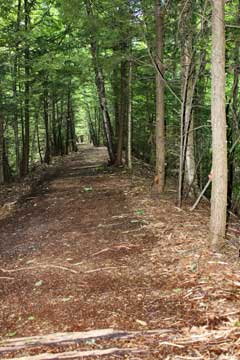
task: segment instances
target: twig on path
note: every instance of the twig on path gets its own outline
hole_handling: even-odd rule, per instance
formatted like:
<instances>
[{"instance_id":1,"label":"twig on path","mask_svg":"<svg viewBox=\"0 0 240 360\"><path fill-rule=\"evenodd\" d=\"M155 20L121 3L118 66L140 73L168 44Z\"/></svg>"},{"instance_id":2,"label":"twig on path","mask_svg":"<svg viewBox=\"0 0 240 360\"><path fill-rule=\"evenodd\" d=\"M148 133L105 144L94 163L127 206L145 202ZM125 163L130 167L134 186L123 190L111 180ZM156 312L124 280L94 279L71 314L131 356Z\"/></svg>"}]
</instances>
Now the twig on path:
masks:
<instances>
[{"instance_id":1,"label":"twig on path","mask_svg":"<svg viewBox=\"0 0 240 360\"><path fill-rule=\"evenodd\" d=\"M84 272L84 274L90 274L96 272L105 271L112 270L120 268L125 268L128 266L122 265L124 266L119 266L113 267L115 266L110 267L100 268L95 269Z\"/></svg>"},{"instance_id":2,"label":"twig on path","mask_svg":"<svg viewBox=\"0 0 240 360\"><path fill-rule=\"evenodd\" d=\"M108 248L110 247L103 249L91 255L94 256L92 257L99 255L108 251L112 249Z\"/></svg>"},{"instance_id":3,"label":"twig on path","mask_svg":"<svg viewBox=\"0 0 240 360\"><path fill-rule=\"evenodd\" d=\"M36 266L20 268L16 269L11 269L9 270L0 268L0 272L1 271L4 273L13 273L18 272L31 270L35 270L41 268L53 268L60 269L66 271L68 271L75 274L79 273L77 271L63 266L50 264L37 264Z\"/></svg>"},{"instance_id":4,"label":"twig on path","mask_svg":"<svg viewBox=\"0 0 240 360\"><path fill-rule=\"evenodd\" d=\"M149 350L144 349L134 348L110 348L108 349L91 350L79 351L72 351L61 353L51 354L53 353L44 353L39 355L27 356L15 358L11 359L14 360L61 360L66 359L77 360L81 358L82 359L88 357L96 357L110 355L116 355L123 356L129 354L136 354L145 353Z\"/></svg>"},{"instance_id":5,"label":"twig on path","mask_svg":"<svg viewBox=\"0 0 240 360\"><path fill-rule=\"evenodd\" d=\"M110 247L106 248L103 249L91 255L93 256L93 257L109 251L114 250L131 250L131 248L135 248L140 246L133 244L118 244L120 245L116 245L111 248Z\"/></svg>"},{"instance_id":6,"label":"twig on path","mask_svg":"<svg viewBox=\"0 0 240 360\"><path fill-rule=\"evenodd\" d=\"M0 277L0 281L1 279L6 280L14 280L14 278L10 277Z\"/></svg>"}]
</instances>

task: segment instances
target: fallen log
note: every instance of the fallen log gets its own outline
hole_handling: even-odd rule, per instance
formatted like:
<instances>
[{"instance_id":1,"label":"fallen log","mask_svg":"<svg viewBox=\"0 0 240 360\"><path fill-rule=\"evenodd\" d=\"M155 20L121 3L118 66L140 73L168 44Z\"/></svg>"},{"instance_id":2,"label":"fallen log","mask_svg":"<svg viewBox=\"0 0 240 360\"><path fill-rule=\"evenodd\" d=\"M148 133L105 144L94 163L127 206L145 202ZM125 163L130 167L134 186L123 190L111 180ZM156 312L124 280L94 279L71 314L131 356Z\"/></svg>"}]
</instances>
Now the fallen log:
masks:
<instances>
[{"instance_id":1,"label":"fallen log","mask_svg":"<svg viewBox=\"0 0 240 360\"><path fill-rule=\"evenodd\" d=\"M98 350L78 351L73 351L69 352L52 354L53 353L45 353L37 355L20 357L11 359L12 360L74 360L81 359L89 357L94 357L110 355L119 355L134 354L146 353L147 351L146 349L128 348L111 348L109 349ZM6 359L1 359L4 360L8 360Z\"/></svg>"},{"instance_id":2,"label":"fallen log","mask_svg":"<svg viewBox=\"0 0 240 360\"><path fill-rule=\"evenodd\" d=\"M76 344L87 341L92 340L102 339L125 338L131 338L142 335L147 336L151 336L168 333L173 333L175 330L167 329L160 329L144 331L135 331L129 332L120 330L110 329L100 329L96 330L92 330L83 332L61 333L55 333L46 335L27 337L17 338L13 338L0 341L0 354L13 352L30 348L45 346L59 346Z\"/></svg>"},{"instance_id":3,"label":"fallen log","mask_svg":"<svg viewBox=\"0 0 240 360\"><path fill-rule=\"evenodd\" d=\"M52 334L28 337L8 339L0 342L0 354L8 352L18 351L24 349L31 347L41 346L60 345L68 345L81 342L86 341L93 339L111 338L118 337L122 337L128 334L127 332L111 329L101 329L97 330L93 330L84 332L60 333L54 333Z\"/></svg>"}]
</instances>

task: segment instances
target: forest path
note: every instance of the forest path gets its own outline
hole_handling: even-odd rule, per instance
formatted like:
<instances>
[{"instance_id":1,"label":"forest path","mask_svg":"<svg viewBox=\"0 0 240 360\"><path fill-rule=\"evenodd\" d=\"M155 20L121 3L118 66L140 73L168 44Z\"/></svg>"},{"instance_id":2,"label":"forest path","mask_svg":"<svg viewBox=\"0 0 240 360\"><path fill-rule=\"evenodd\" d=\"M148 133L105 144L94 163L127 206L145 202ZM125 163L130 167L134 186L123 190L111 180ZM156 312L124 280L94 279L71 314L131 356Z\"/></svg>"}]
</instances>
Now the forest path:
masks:
<instances>
[{"instance_id":1,"label":"forest path","mask_svg":"<svg viewBox=\"0 0 240 360\"><path fill-rule=\"evenodd\" d=\"M146 358L178 359L177 354L200 357L210 353L214 360L218 355L239 350L237 321L239 322L240 279L238 264L229 264L221 254L213 254L207 250L208 222L208 209L202 205L192 214L187 207L181 210L175 206L175 194L172 188L159 198L152 194L150 180L142 176L139 171L130 176L126 170L105 167L107 156L106 149L82 146L78 154L67 157L57 175L41 186L18 207L13 215L0 221L0 333L1 339L61 332L72 332L106 328L126 330L147 331L151 329L165 329L164 335L128 341L128 346L144 345L149 351ZM104 345L93 342L84 345L97 348ZM185 339L186 344L177 340L178 336ZM209 344L210 337L214 346Z\"/></svg>"}]
</instances>

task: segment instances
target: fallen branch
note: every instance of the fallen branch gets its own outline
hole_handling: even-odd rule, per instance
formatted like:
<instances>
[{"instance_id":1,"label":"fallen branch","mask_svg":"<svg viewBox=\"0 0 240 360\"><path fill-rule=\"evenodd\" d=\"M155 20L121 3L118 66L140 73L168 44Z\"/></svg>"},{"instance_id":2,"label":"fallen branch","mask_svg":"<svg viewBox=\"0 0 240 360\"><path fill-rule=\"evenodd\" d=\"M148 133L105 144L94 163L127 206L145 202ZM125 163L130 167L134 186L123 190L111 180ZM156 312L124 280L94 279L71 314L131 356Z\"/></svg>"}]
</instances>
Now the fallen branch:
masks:
<instances>
[{"instance_id":1,"label":"fallen branch","mask_svg":"<svg viewBox=\"0 0 240 360\"><path fill-rule=\"evenodd\" d=\"M207 183L201 193L198 198L194 204L191 208L190 211L196 210L195 209L198 205L201 199L205 193L210 184L212 180L210 177Z\"/></svg>"},{"instance_id":2,"label":"fallen branch","mask_svg":"<svg viewBox=\"0 0 240 360\"><path fill-rule=\"evenodd\" d=\"M41 268L53 268L60 269L66 271L68 271L75 274L79 273L77 271L63 266L57 265L48 264L48 265L37 264L36 266L21 268L15 269L11 269L9 270L0 268L0 272L1 271L4 273L13 273L18 272L31 270L35 270Z\"/></svg>"},{"instance_id":3,"label":"fallen branch","mask_svg":"<svg viewBox=\"0 0 240 360\"><path fill-rule=\"evenodd\" d=\"M84 274L90 274L96 272L105 271L112 270L120 268L124 268L128 267L124 265L122 266L111 266L103 268L99 268L91 270L84 272Z\"/></svg>"},{"instance_id":4,"label":"fallen branch","mask_svg":"<svg viewBox=\"0 0 240 360\"><path fill-rule=\"evenodd\" d=\"M13 360L72 360L76 359L76 360L88 357L94 357L110 355L125 355L130 353L133 354L146 353L147 351L146 349L130 348L109 348L111 349L97 350L79 351L75 351L60 353L53 354L51 353L46 353L38 355L31 356L27 356L21 357L11 359ZM7 359L3 359L1 360L5 360Z\"/></svg>"},{"instance_id":5,"label":"fallen branch","mask_svg":"<svg viewBox=\"0 0 240 360\"><path fill-rule=\"evenodd\" d=\"M7 353L40 346L65 345L69 345L89 341L87 340L97 339L128 338L132 338L136 336L142 335L146 336L147 335L156 335L160 334L171 333L175 330L167 329L163 329L146 331L142 332L138 331L134 332L130 332L112 329L100 329L98 330L93 330L84 332L56 333L46 335L18 338L13 338L1 341L0 354Z\"/></svg>"},{"instance_id":6,"label":"fallen branch","mask_svg":"<svg viewBox=\"0 0 240 360\"><path fill-rule=\"evenodd\" d=\"M108 247L109 248L105 248L97 252L92 255L93 257L96 256L97 256L103 253L114 250L131 250L131 248L135 248L139 246L138 245L130 244L121 244L119 245L113 246L112 248Z\"/></svg>"}]
</instances>

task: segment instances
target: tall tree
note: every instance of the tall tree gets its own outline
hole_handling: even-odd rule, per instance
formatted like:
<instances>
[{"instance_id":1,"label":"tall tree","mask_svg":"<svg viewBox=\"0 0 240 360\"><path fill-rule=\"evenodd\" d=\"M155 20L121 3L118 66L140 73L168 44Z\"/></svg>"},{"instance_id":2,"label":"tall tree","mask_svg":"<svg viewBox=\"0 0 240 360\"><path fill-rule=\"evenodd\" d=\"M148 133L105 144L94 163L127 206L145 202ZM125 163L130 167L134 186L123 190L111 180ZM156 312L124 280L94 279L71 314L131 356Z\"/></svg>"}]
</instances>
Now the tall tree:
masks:
<instances>
[{"instance_id":1,"label":"tall tree","mask_svg":"<svg viewBox=\"0 0 240 360\"><path fill-rule=\"evenodd\" d=\"M155 5L156 34L156 62L158 70L156 73L156 165L155 169L156 173L155 180L155 187L158 193L164 192L165 180L165 133L164 110L164 79L163 81L164 73L163 57L164 27L164 11L163 6L164 6L162 1L156 0Z\"/></svg>"},{"instance_id":2,"label":"tall tree","mask_svg":"<svg viewBox=\"0 0 240 360\"><path fill-rule=\"evenodd\" d=\"M212 132L212 171L211 175L212 179L211 209L210 230L210 241L213 249L219 249L223 245L225 240L226 222L227 196L227 149L226 126L225 97L225 41L224 0L212 0L212 68L211 72L212 76L211 110Z\"/></svg>"},{"instance_id":3,"label":"tall tree","mask_svg":"<svg viewBox=\"0 0 240 360\"><path fill-rule=\"evenodd\" d=\"M21 171L21 175L24 176L28 174L29 168L29 156L30 134L30 47L29 42L30 20L30 14L32 5L29 0L24 0L24 29L25 33L24 56L24 61L25 79L24 102L24 129L23 136L24 134L23 143L22 154Z\"/></svg>"},{"instance_id":4,"label":"tall tree","mask_svg":"<svg viewBox=\"0 0 240 360\"><path fill-rule=\"evenodd\" d=\"M15 52L13 62L13 75L12 73L13 81L13 94L14 106L15 112L14 110L13 125L15 141L16 166L16 172L18 178L20 175L20 157L19 140L18 119L19 118L18 114L18 110L19 106L18 101L17 80L19 56L20 34L19 35L21 18L22 1L18 0L17 10L17 14L15 28L16 37L15 44Z\"/></svg>"},{"instance_id":5,"label":"tall tree","mask_svg":"<svg viewBox=\"0 0 240 360\"><path fill-rule=\"evenodd\" d=\"M194 150L194 128L192 116L192 106L195 87L195 79L196 73L194 64L193 47L193 20L192 1L181 0L181 7L180 31L181 51L181 64L182 90L181 88L182 96L182 123L183 131L182 136L183 144L182 149L183 165L184 179L189 188L193 188L193 193L197 186L196 181L196 168Z\"/></svg>"},{"instance_id":6,"label":"tall tree","mask_svg":"<svg viewBox=\"0 0 240 360\"><path fill-rule=\"evenodd\" d=\"M95 73L96 85L101 109L103 118L103 124L104 130L110 161L113 164L116 158L113 143L113 132L108 109L107 104L105 85L103 70L100 62L99 55L99 49L95 35L92 30L90 37L90 42L91 50L93 65ZM93 17L92 5L90 0L85 0L86 11L90 21Z\"/></svg>"},{"instance_id":7,"label":"tall tree","mask_svg":"<svg viewBox=\"0 0 240 360\"><path fill-rule=\"evenodd\" d=\"M0 116L0 184L3 184L4 182L4 119L1 113Z\"/></svg>"}]
</instances>

